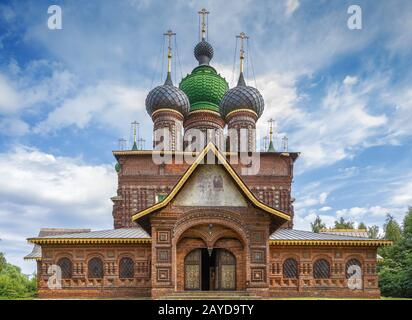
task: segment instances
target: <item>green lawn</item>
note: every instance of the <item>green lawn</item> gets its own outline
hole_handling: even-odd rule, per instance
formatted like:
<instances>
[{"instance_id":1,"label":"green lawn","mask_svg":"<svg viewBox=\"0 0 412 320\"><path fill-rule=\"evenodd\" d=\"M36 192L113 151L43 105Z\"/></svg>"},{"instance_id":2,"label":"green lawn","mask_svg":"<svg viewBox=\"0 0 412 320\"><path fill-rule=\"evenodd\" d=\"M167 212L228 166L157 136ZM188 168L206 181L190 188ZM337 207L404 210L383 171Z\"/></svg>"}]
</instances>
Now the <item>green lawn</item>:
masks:
<instances>
[{"instance_id":1,"label":"green lawn","mask_svg":"<svg viewBox=\"0 0 412 320\"><path fill-rule=\"evenodd\" d=\"M23 297L13 298L0 296L0 300L32 300L36 297Z\"/></svg>"}]
</instances>

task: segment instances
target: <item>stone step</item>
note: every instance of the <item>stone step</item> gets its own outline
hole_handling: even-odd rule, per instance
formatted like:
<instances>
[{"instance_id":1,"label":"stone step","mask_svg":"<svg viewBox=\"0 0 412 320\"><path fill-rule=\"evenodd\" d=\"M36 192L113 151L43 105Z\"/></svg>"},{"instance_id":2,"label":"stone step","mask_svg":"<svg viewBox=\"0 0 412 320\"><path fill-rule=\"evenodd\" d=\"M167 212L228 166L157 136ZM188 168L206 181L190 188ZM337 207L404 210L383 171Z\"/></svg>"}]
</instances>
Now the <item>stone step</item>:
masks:
<instances>
[{"instance_id":1,"label":"stone step","mask_svg":"<svg viewBox=\"0 0 412 320\"><path fill-rule=\"evenodd\" d=\"M176 295L174 296L169 296L163 297L159 300L259 300L263 298L256 296L192 296L186 295L180 296Z\"/></svg>"},{"instance_id":2,"label":"stone step","mask_svg":"<svg viewBox=\"0 0 412 320\"><path fill-rule=\"evenodd\" d=\"M184 299L191 300L250 300L261 299L261 297L253 295L251 293L243 291L181 291L179 292L175 292L161 298L163 300L186 300Z\"/></svg>"},{"instance_id":3,"label":"stone step","mask_svg":"<svg viewBox=\"0 0 412 320\"><path fill-rule=\"evenodd\" d=\"M228 295L247 296L251 295L251 293L250 292L242 291L214 291L210 290L212 291L179 291L169 294L172 295L188 295L192 296L197 295L201 296L214 295L223 295L227 296Z\"/></svg>"}]
</instances>

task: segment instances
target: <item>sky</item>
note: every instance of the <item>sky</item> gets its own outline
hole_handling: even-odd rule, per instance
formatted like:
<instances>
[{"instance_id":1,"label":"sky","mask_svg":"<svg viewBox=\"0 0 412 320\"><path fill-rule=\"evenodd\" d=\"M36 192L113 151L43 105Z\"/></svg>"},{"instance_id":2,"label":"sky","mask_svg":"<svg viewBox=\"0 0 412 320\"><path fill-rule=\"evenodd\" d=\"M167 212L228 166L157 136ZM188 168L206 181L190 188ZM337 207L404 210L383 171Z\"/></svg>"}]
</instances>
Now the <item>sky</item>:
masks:
<instances>
[{"instance_id":1,"label":"sky","mask_svg":"<svg viewBox=\"0 0 412 320\"><path fill-rule=\"evenodd\" d=\"M8 260L29 274L35 270L35 262L23 261L23 256L32 250L25 238L37 235L41 227L109 229L113 226L111 197L116 194L117 182L111 150L118 149L118 138L130 139L130 123L136 119L141 124L140 133L150 148L152 123L145 109L144 100L150 89L164 81L163 34L169 28L176 32L177 56L173 65L173 79L176 84L197 65L192 50L198 40L198 10L205 6L210 12L208 39L216 51L211 64L227 79L232 87L235 83L238 65L234 69L235 35L243 31L249 35L246 72L247 82L259 89L265 99L265 110L257 125L264 136L269 118L276 119L277 146L282 136L288 135L290 151L302 152L294 167L295 229L310 230L310 224L318 214L329 228L339 218L382 227L387 213L393 214L400 223L412 199L412 2L399 0L355 1L362 8L362 30L348 29L348 8L354 1L302 0L254 1L250 0L222 1L154 1L150 0L98 1L1 0L0 5L0 249ZM62 30L48 29L48 6L58 4L62 10Z\"/></svg>"}]
</instances>

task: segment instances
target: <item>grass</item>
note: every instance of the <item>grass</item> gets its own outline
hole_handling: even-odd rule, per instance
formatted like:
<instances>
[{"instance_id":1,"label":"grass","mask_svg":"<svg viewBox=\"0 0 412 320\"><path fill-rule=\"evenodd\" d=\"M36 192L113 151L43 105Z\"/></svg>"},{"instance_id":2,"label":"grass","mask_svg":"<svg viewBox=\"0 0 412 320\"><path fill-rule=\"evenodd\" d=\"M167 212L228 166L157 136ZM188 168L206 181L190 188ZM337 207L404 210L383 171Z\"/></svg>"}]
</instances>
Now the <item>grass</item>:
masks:
<instances>
[{"instance_id":1,"label":"grass","mask_svg":"<svg viewBox=\"0 0 412 320\"><path fill-rule=\"evenodd\" d=\"M36 297L31 296L25 297L8 297L0 296L0 300L32 300Z\"/></svg>"}]
</instances>

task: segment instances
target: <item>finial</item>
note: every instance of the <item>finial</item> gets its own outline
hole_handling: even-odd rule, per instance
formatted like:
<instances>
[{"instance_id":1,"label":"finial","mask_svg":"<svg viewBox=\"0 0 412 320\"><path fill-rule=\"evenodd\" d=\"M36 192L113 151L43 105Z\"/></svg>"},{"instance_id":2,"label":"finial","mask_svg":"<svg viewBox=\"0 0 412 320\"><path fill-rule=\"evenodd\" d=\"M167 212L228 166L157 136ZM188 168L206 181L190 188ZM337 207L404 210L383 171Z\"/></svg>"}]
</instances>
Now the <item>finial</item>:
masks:
<instances>
[{"instance_id":1,"label":"finial","mask_svg":"<svg viewBox=\"0 0 412 320\"><path fill-rule=\"evenodd\" d=\"M137 121L133 121L135 122L132 122L133 134L133 143L132 150L138 150L137 143L138 128L139 124Z\"/></svg>"},{"instance_id":2,"label":"finial","mask_svg":"<svg viewBox=\"0 0 412 320\"><path fill-rule=\"evenodd\" d=\"M118 140L119 150L125 150L127 141L125 140L127 139L121 138L119 139Z\"/></svg>"},{"instance_id":3,"label":"finial","mask_svg":"<svg viewBox=\"0 0 412 320\"><path fill-rule=\"evenodd\" d=\"M165 85L173 85L171 77L171 73L172 49L172 37L176 35L173 31L169 29L165 34L163 35L168 37L168 62L167 77L165 83Z\"/></svg>"},{"instance_id":4,"label":"finial","mask_svg":"<svg viewBox=\"0 0 412 320\"><path fill-rule=\"evenodd\" d=\"M285 135L282 139L282 143L283 151L287 152L288 150L288 137Z\"/></svg>"},{"instance_id":5,"label":"finial","mask_svg":"<svg viewBox=\"0 0 412 320\"><path fill-rule=\"evenodd\" d=\"M204 8L202 8L198 13L201 17L201 41L206 40L206 34L207 30L206 21L206 17L210 12L208 11Z\"/></svg>"},{"instance_id":6,"label":"finial","mask_svg":"<svg viewBox=\"0 0 412 320\"><path fill-rule=\"evenodd\" d=\"M268 146L268 142L269 138L268 136L264 136L263 139L263 150L267 150Z\"/></svg>"},{"instance_id":7,"label":"finial","mask_svg":"<svg viewBox=\"0 0 412 320\"><path fill-rule=\"evenodd\" d=\"M201 17L201 41L195 46L194 51L195 58L199 61L199 65L209 65L210 60L213 58L214 51L212 46L206 41L207 28L206 17L209 13L210 12L203 8L197 13L199 13L199 17Z\"/></svg>"},{"instance_id":8,"label":"finial","mask_svg":"<svg viewBox=\"0 0 412 320\"><path fill-rule=\"evenodd\" d=\"M240 33L240 34L235 37L240 39L240 73L243 73L244 67L244 60L245 56L244 45L244 40L250 38L243 32Z\"/></svg>"},{"instance_id":9,"label":"finial","mask_svg":"<svg viewBox=\"0 0 412 320\"><path fill-rule=\"evenodd\" d=\"M275 152L275 149L273 143L273 125L275 121L272 118L268 121L269 125L269 146L267 151L270 152Z\"/></svg>"}]
</instances>

